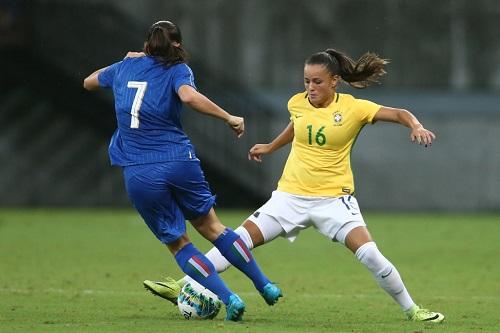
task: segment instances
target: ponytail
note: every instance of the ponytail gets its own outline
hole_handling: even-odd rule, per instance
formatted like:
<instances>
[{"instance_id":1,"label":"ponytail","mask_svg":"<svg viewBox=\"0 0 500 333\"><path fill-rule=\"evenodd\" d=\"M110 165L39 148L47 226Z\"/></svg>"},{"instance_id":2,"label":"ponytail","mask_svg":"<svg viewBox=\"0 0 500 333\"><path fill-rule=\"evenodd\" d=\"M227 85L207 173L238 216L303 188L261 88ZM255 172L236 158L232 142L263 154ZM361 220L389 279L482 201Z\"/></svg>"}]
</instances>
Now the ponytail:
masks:
<instances>
[{"instance_id":1,"label":"ponytail","mask_svg":"<svg viewBox=\"0 0 500 333\"><path fill-rule=\"evenodd\" d=\"M355 88L365 88L375 83L379 83L378 79L386 73L384 66L390 62L386 59L382 59L378 55L369 52L364 54L356 61L353 60L343 53L332 49L327 49L326 51L317 53L313 55L306 60L306 64L321 64L325 65L332 75L340 75L341 78L351 86Z\"/></svg>"},{"instance_id":2,"label":"ponytail","mask_svg":"<svg viewBox=\"0 0 500 333\"><path fill-rule=\"evenodd\" d=\"M168 21L159 21L151 26L149 32L147 39L144 44L143 50L146 55L154 57L163 63L167 66L179 63L187 62L187 54L181 44L182 41L180 31L174 24ZM172 45L174 42L178 44L177 46Z\"/></svg>"}]
</instances>

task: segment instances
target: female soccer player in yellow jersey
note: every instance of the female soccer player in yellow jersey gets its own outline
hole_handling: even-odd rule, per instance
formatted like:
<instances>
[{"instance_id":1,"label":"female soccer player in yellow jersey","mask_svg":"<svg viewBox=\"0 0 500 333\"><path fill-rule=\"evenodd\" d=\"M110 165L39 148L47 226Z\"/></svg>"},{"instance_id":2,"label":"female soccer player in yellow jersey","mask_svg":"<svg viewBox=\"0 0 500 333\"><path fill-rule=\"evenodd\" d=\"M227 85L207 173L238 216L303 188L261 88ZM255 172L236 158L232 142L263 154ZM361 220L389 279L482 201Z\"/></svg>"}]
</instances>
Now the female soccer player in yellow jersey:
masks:
<instances>
[{"instance_id":1,"label":"female soccer player in yellow jersey","mask_svg":"<svg viewBox=\"0 0 500 333\"><path fill-rule=\"evenodd\" d=\"M333 49L311 55L305 62L304 73L305 91L294 95L288 102L291 123L270 143L254 145L249 151L248 158L261 163L263 155L271 153L291 142L292 147L277 189L268 201L235 230L251 249L281 236L293 241L301 230L312 226L328 238L343 244L353 252L358 260L370 270L378 284L397 302L410 320L419 321L441 322L444 318L443 314L423 309L414 303L394 265L381 254L367 228L354 195L354 184L350 161L350 153L357 136L365 124L382 121L398 123L409 128L411 141L429 147L436 136L424 127L413 114L406 110L384 106L337 92L338 84L343 81L356 88L364 88L377 81L385 73L384 66L388 62L371 53L365 54L356 62L344 54ZM147 289L165 298L172 298L164 284L171 286L184 283L190 278L184 278L178 282L171 279L163 283L146 280L144 284ZM219 272L227 269L230 265L214 248L206 254Z\"/></svg>"}]
</instances>

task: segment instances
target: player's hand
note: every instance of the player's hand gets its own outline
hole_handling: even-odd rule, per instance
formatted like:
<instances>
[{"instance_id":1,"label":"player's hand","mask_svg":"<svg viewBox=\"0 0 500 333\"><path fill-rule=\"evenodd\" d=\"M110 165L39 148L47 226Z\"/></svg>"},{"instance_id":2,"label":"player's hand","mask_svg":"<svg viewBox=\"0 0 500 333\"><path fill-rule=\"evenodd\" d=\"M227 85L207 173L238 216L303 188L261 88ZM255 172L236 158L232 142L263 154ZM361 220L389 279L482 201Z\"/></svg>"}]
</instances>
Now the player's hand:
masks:
<instances>
[{"instance_id":1,"label":"player's hand","mask_svg":"<svg viewBox=\"0 0 500 333\"><path fill-rule=\"evenodd\" d=\"M270 145L268 144L256 144L249 150L248 157L249 160L253 160L257 162L262 162L262 155L270 152Z\"/></svg>"},{"instance_id":2,"label":"player's hand","mask_svg":"<svg viewBox=\"0 0 500 333\"><path fill-rule=\"evenodd\" d=\"M432 145L432 141L436 139L436 137L434 133L426 129L422 126L419 126L419 127L412 129L410 134L410 138L412 142L416 142L420 145L424 145L424 147L429 147Z\"/></svg>"},{"instance_id":3,"label":"player's hand","mask_svg":"<svg viewBox=\"0 0 500 333\"><path fill-rule=\"evenodd\" d=\"M231 115L227 121L226 122L236 134L238 138L242 136L244 132L244 118Z\"/></svg>"},{"instance_id":4,"label":"player's hand","mask_svg":"<svg viewBox=\"0 0 500 333\"><path fill-rule=\"evenodd\" d=\"M141 57L145 56L145 53L143 52L139 52L129 51L124 58L134 58Z\"/></svg>"}]
</instances>

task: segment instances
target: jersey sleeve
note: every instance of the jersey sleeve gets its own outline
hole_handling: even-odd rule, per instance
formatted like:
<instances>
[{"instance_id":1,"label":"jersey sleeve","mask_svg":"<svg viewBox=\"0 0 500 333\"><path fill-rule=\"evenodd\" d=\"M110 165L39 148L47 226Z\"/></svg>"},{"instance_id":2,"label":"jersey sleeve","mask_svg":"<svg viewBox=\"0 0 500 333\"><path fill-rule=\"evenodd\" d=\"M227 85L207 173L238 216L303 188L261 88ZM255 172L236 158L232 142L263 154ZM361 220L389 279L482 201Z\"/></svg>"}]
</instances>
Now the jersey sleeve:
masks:
<instances>
[{"instance_id":1,"label":"jersey sleeve","mask_svg":"<svg viewBox=\"0 0 500 333\"><path fill-rule=\"evenodd\" d=\"M287 104L287 107L289 112L290 118L289 116L290 121L294 122L294 121L297 117L298 113L297 110L297 106L301 99L307 98L307 94L304 92L305 93L300 93L296 94L290 98Z\"/></svg>"},{"instance_id":2,"label":"jersey sleeve","mask_svg":"<svg viewBox=\"0 0 500 333\"><path fill-rule=\"evenodd\" d=\"M174 73L173 78L173 85L176 93L178 93L179 88L183 85L187 85L191 86L195 89L197 89L194 80L194 75L190 67L186 64L181 64L179 65L178 65Z\"/></svg>"},{"instance_id":3,"label":"jersey sleeve","mask_svg":"<svg viewBox=\"0 0 500 333\"><path fill-rule=\"evenodd\" d=\"M373 119L375 115L381 107L380 105L370 101L361 99L356 99L354 105L356 114L360 116L360 121L365 124L368 123L373 123Z\"/></svg>"},{"instance_id":4,"label":"jersey sleeve","mask_svg":"<svg viewBox=\"0 0 500 333\"><path fill-rule=\"evenodd\" d=\"M98 77L99 85L104 88L112 87L118 68L122 62L123 61L120 61L109 66L105 69L99 73Z\"/></svg>"}]
</instances>

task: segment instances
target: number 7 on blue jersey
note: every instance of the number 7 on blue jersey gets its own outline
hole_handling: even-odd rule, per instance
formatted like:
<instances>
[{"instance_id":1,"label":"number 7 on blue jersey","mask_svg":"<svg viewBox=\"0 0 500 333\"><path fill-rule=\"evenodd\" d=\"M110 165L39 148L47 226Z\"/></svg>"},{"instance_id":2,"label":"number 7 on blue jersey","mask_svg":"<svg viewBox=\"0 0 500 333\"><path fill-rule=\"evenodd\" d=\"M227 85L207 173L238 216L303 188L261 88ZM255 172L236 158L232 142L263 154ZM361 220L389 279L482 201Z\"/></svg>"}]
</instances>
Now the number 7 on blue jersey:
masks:
<instances>
[{"instance_id":1,"label":"number 7 on blue jersey","mask_svg":"<svg viewBox=\"0 0 500 333\"><path fill-rule=\"evenodd\" d=\"M131 109L131 121L130 128L139 128L139 113L140 109L147 86L147 82L141 81L128 81L127 86L129 88L133 88L137 89L133 102Z\"/></svg>"}]
</instances>

